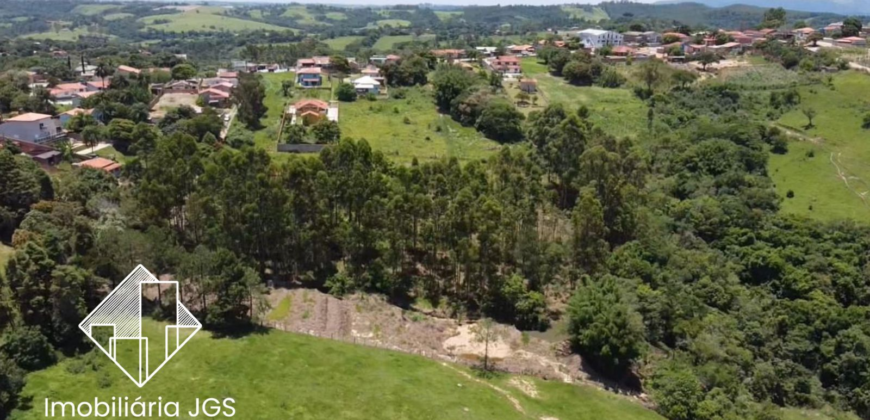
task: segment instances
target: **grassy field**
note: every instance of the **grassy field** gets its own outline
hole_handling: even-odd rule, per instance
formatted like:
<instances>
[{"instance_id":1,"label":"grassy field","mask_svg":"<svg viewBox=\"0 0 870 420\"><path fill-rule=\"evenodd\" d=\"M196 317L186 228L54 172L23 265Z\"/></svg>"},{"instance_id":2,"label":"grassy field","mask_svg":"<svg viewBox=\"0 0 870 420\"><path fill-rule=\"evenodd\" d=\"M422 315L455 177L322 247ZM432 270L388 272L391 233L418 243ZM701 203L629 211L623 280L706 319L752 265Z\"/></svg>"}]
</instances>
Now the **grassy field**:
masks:
<instances>
[{"instance_id":1,"label":"grassy field","mask_svg":"<svg viewBox=\"0 0 870 420\"><path fill-rule=\"evenodd\" d=\"M317 26L331 25L329 23L316 20L314 16L309 12L305 6L299 5L294 5L288 7L281 16L294 18L300 25Z\"/></svg>"},{"instance_id":2,"label":"grassy field","mask_svg":"<svg viewBox=\"0 0 870 420\"><path fill-rule=\"evenodd\" d=\"M462 11L435 11L434 13L436 14L441 21L446 21L452 18L456 17L460 17L465 13Z\"/></svg>"},{"instance_id":3,"label":"grassy field","mask_svg":"<svg viewBox=\"0 0 870 420\"><path fill-rule=\"evenodd\" d=\"M345 13L341 12L336 12L332 11L334 12L328 12L325 14L326 18L327 18L331 20L336 20L338 21L347 19L347 15Z\"/></svg>"},{"instance_id":4,"label":"grassy field","mask_svg":"<svg viewBox=\"0 0 870 420\"><path fill-rule=\"evenodd\" d=\"M185 11L181 13L149 16L139 19L148 28L173 32L199 31L206 32L231 31L262 30L287 31L291 29L270 24L225 16L221 13L226 9L219 7L201 7ZM162 20L168 20L168 23L154 23Z\"/></svg>"},{"instance_id":5,"label":"grassy field","mask_svg":"<svg viewBox=\"0 0 870 420\"><path fill-rule=\"evenodd\" d=\"M72 13L84 15L89 16L101 14L109 10L117 9L121 7L120 5L110 4L82 4L76 6L72 11Z\"/></svg>"},{"instance_id":6,"label":"grassy field","mask_svg":"<svg viewBox=\"0 0 870 420\"><path fill-rule=\"evenodd\" d=\"M463 127L448 116L443 116L437 112L431 97L421 88L407 89L407 97L403 99L382 99L375 102L361 100L351 103L340 103L340 123L342 136L357 139L365 138L374 150L379 150L397 162L408 163L415 157L422 161L436 159L443 157L456 157L462 160L483 158L489 156L499 149L499 144L483 137L473 127ZM405 116L409 119L409 125L404 122Z\"/></svg>"},{"instance_id":7,"label":"grassy field","mask_svg":"<svg viewBox=\"0 0 870 420\"><path fill-rule=\"evenodd\" d=\"M117 20L132 17L135 15L128 13L111 13L103 16L103 19L108 20Z\"/></svg>"},{"instance_id":8,"label":"grassy field","mask_svg":"<svg viewBox=\"0 0 870 420\"><path fill-rule=\"evenodd\" d=\"M362 39L362 36L344 36L331 39L324 40L323 42L327 44L331 48L335 50L342 51L347 47L347 45L355 41Z\"/></svg>"},{"instance_id":9,"label":"grassy field","mask_svg":"<svg viewBox=\"0 0 870 420\"><path fill-rule=\"evenodd\" d=\"M544 99L539 103L562 103L570 109L575 109L582 105L586 105L591 111L591 120L608 133L618 136L632 136L645 129L646 121L646 108L643 102L635 97L628 88L610 89L593 86L589 87L583 87L575 86L565 83L563 79L555 77L549 74L546 67L538 62L536 58L526 58L521 60L522 72L538 81L539 91L538 96Z\"/></svg>"},{"instance_id":10,"label":"grassy field","mask_svg":"<svg viewBox=\"0 0 870 420\"><path fill-rule=\"evenodd\" d=\"M778 122L781 126L792 130L805 139L789 143L789 152L784 155L771 155L770 174L776 184L778 193L784 198L789 190L793 191L795 197L783 201L782 208L784 212L799 214L823 220L850 218L861 222L870 222L870 205L867 201L867 192L870 188L870 164L870 130L861 129L862 116L870 111L866 98L870 97L870 77L856 72L848 72L834 76L834 89L818 85L800 88L802 103L798 108L784 115ZM806 107L812 107L818 114L814 120L815 127L805 128L808 122L801 109Z\"/></svg>"},{"instance_id":11,"label":"grassy field","mask_svg":"<svg viewBox=\"0 0 870 420\"><path fill-rule=\"evenodd\" d=\"M388 26L395 28L398 27L407 27L411 25L411 21L400 19L383 19L369 24L368 27L380 27L382 28Z\"/></svg>"},{"instance_id":12,"label":"grassy field","mask_svg":"<svg viewBox=\"0 0 870 420\"><path fill-rule=\"evenodd\" d=\"M436 36L432 34L423 34L418 37L413 35L407 35L385 36L379 38L372 48L378 51L389 51L395 48L397 44L414 41L419 41L423 42L433 40Z\"/></svg>"},{"instance_id":13,"label":"grassy field","mask_svg":"<svg viewBox=\"0 0 870 420\"><path fill-rule=\"evenodd\" d=\"M569 14L573 18L580 19L584 19L591 22L595 22L608 19L609 17L606 11L599 7L593 7L591 12L586 10L581 6L563 6L562 10Z\"/></svg>"},{"instance_id":14,"label":"grassy field","mask_svg":"<svg viewBox=\"0 0 870 420\"><path fill-rule=\"evenodd\" d=\"M111 397L141 397L145 401L178 401L182 418L192 409L196 398L234 398L235 419L408 419L474 419L525 420L545 417L576 420L611 419L635 420L662 419L658 415L627 399L587 387L523 378L539 392L536 398L527 396L512 385L510 376L502 376L487 382L470 375L467 369L411 355L277 331L233 339L216 339L206 332L200 332L143 388L138 388L101 353L86 356L93 368L84 364L81 358L66 359L57 366L30 375L24 392L34 402L28 411L13 411L11 420L45 419L43 400L48 397L53 401L111 401ZM517 407L493 385L508 393L519 402Z\"/></svg>"},{"instance_id":15,"label":"grassy field","mask_svg":"<svg viewBox=\"0 0 870 420\"><path fill-rule=\"evenodd\" d=\"M40 40L69 41L76 41L80 35L87 35L91 34L86 27L78 27L74 29L62 28L55 30L51 30L44 32L28 34L21 37L25 38Z\"/></svg>"}]
</instances>

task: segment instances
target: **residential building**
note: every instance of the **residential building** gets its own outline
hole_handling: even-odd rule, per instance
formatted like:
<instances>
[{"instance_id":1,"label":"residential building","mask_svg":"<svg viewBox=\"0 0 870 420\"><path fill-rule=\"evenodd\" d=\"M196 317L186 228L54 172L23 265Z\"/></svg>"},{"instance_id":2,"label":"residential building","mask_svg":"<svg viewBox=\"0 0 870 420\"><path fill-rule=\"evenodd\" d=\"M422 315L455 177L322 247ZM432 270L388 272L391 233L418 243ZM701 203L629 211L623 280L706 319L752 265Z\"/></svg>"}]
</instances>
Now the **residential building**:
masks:
<instances>
[{"instance_id":1,"label":"residential building","mask_svg":"<svg viewBox=\"0 0 870 420\"><path fill-rule=\"evenodd\" d=\"M199 91L199 97L203 104L207 104L210 106L218 108L224 108L228 106L230 102L230 92L221 90L214 88L209 88Z\"/></svg>"},{"instance_id":2,"label":"residential building","mask_svg":"<svg viewBox=\"0 0 870 420\"><path fill-rule=\"evenodd\" d=\"M792 34L795 40L799 42L805 43L811 35L815 33L815 29L807 27L808 28L803 28L792 30Z\"/></svg>"},{"instance_id":3,"label":"residential building","mask_svg":"<svg viewBox=\"0 0 870 420\"><path fill-rule=\"evenodd\" d=\"M381 82L369 76L364 76L352 81L352 83L357 93L361 95L372 94L376 95L380 93Z\"/></svg>"},{"instance_id":4,"label":"residential building","mask_svg":"<svg viewBox=\"0 0 870 420\"><path fill-rule=\"evenodd\" d=\"M837 40L837 44L841 46L863 47L867 47L867 39L860 37L856 37L855 36L851 37L841 38Z\"/></svg>"},{"instance_id":5,"label":"residential building","mask_svg":"<svg viewBox=\"0 0 870 420\"><path fill-rule=\"evenodd\" d=\"M116 73L130 76L131 75L137 75L141 74L141 70L133 67L124 65L121 65L116 68Z\"/></svg>"},{"instance_id":6,"label":"residential building","mask_svg":"<svg viewBox=\"0 0 870 420\"><path fill-rule=\"evenodd\" d=\"M489 46L486 46L482 47L476 47L475 49L479 52L485 57L490 57L494 56L497 50L497 47Z\"/></svg>"},{"instance_id":7,"label":"residential building","mask_svg":"<svg viewBox=\"0 0 870 420\"><path fill-rule=\"evenodd\" d=\"M622 45L624 41L623 35L616 32L597 29L585 29L576 33L576 37L581 41L586 48L601 48L608 45L613 46Z\"/></svg>"},{"instance_id":8,"label":"residential building","mask_svg":"<svg viewBox=\"0 0 870 420\"><path fill-rule=\"evenodd\" d=\"M527 56L535 54L535 48L531 45L512 45L507 47L507 50L510 54L520 56Z\"/></svg>"},{"instance_id":9,"label":"residential building","mask_svg":"<svg viewBox=\"0 0 870 420\"><path fill-rule=\"evenodd\" d=\"M323 80L322 75L322 71L320 67L311 67L297 70L296 75L296 84L301 87L305 88L320 87Z\"/></svg>"},{"instance_id":10,"label":"residential building","mask_svg":"<svg viewBox=\"0 0 870 420\"><path fill-rule=\"evenodd\" d=\"M82 114L92 114L93 110L91 109L74 108L64 112L58 115L58 118L60 122L62 127L66 127L68 123L75 115Z\"/></svg>"},{"instance_id":11,"label":"residential building","mask_svg":"<svg viewBox=\"0 0 870 420\"><path fill-rule=\"evenodd\" d=\"M116 177L120 177L122 164L105 158L100 157L96 157L81 162L75 165L83 168L87 168L99 170L110 174Z\"/></svg>"},{"instance_id":12,"label":"residential building","mask_svg":"<svg viewBox=\"0 0 870 420\"><path fill-rule=\"evenodd\" d=\"M647 45L658 45L661 41L661 36L657 33L653 31L647 31L643 32L637 31L629 31L622 34L624 44Z\"/></svg>"},{"instance_id":13,"label":"residential building","mask_svg":"<svg viewBox=\"0 0 870 420\"><path fill-rule=\"evenodd\" d=\"M499 73L503 75L518 75L521 73L521 69L518 56L500 56L498 57L489 59L487 63L491 70Z\"/></svg>"},{"instance_id":14,"label":"residential building","mask_svg":"<svg viewBox=\"0 0 870 420\"><path fill-rule=\"evenodd\" d=\"M303 124L310 125L315 123L325 118L331 121L338 121L338 110L337 106L331 105L324 101L316 99L303 99L288 107L286 113L291 118L290 123L295 124L297 119L301 119Z\"/></svg>"},{"instance_id":15,"label":"residential building","mask_svg":"<svg viewBox=\"0 0 870 420\"><path fill-rule=\"evenodd\" d=\"M447 60L457 60L465 57L466 53L464 49L439 49L437 50L432 50L431 53L440 59Z\"/></svg>"},{"instance_id":16,"label":"residential building","mask_svg":"<svg viewBox=\"0 0 870 420\"><path fill-rule=\"evenodd\" d=\"M538 82L534 79L524 78L519 81L519 89L524 92L531 94L537 92L538 88Z\"/></svg>"},{"instance_id":17,"label":"residential building","mask_svg":"<svg viewBox=\"0 0 870 420\"><path fill-rule=\"evenodd\" d=\"M5 120L0 125L0 137L7 139L22 141L40 144L45 144L65 138L66 134L59 119L46 114L32 113L25 113Z\"/></svg>"}]
</instances>

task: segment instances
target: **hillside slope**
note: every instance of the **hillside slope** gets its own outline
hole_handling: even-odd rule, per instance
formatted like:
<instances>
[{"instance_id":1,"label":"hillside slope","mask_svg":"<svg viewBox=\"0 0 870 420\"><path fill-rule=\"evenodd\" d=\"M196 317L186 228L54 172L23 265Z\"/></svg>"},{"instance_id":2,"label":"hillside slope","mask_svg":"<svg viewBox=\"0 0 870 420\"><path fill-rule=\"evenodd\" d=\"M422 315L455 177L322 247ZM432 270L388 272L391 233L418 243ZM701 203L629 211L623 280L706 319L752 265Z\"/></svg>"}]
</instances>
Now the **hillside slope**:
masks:
<instances>
[{"instance_id":1,"label":"hillside slope","mask_svg":"<svg viewBox=\"0 0 870 420\"><path fill-rule=\"evenodd\" d=\"M92 353L82 358L69 359L49 369L30 375L24 394L33 398L32 409L12 412L11 420L44 418L43 401L47 396L53 401L93 401L95 396L104 401L120 396L139 397L146 401L177 400L184 414L193 407L195 399L233 397L236 401L236 419L489 419L508 420L512 419L589 420L607 418L629 420L662 419L659 415L629 400L595 388L509 376L483 381L462 368L420 357L273 330L236 339L217 339L202 331L151 381L139 389L102 355Z\"/></svg>"}]
</instances>

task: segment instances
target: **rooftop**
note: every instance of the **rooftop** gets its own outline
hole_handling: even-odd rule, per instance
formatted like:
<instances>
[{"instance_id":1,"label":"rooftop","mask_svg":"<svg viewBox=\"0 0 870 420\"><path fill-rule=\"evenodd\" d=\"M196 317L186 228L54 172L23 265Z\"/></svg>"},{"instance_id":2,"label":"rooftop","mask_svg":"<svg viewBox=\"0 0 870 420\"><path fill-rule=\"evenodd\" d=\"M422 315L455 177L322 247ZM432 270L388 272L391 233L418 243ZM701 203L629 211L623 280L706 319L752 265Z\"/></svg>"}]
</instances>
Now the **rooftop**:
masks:
<instances>
[{"instance_id":1,"label":"rooftop","mask_svg":"<svg viewBox=\"0 0 870 420\"><path fill-rule=\"evenodd\" d=\"M51 115L36 113L26 113L17 116L6 119L6 122L31 122L51 118Z\"/></svg>"}]
</instances>

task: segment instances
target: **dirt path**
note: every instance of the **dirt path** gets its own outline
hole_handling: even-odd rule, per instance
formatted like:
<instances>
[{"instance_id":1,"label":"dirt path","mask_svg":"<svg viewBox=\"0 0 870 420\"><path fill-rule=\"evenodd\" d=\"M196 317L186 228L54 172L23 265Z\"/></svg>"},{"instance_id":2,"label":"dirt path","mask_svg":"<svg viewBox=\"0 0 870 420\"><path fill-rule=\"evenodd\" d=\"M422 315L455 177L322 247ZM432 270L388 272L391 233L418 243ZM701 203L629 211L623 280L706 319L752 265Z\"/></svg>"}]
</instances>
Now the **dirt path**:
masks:
<instances>
[{"instance_id":1,"label":"dirt path","mask_svg":"<svg viewBox=\"0 0 870 420\"><path fill-rule=\"evenodd\" d=\"M771 123L771 125L779 129L784 132L791 137L795 137L799 139L804 141L808 141L814 144L824 144L824 139L820 137L812 137L802 133L778 123Z\"/></svg>"},{"instance_id":2,"label":"dirt path","mask_svg":"<svg viewBox=\"0 0 870 420\"><path fill-rule=\"evenodd\" d=\"M834 167L837 173L837 175L844 183L847 189L856 195L866 207L868 207L867 196L869 191L859 192L850 183L850 180L855 180L859 182L864 182L858 177L850 175L842 168L842 163L840 160L841 154L837 153L835 158L835 153L831 151L829 159L831 163Z\"/></svg>"},{"instance_id":3,"label":"dirt path","mask_svg":"<svg viewBox=\"0 0 870 420\"><path fill-rule=\"evenodd\" d=\"M469 380L488 387L505 396L511 403L517 411L523 414L526 414L525 410L518 400L506 390L493 384L474 377L468 373L458 369L446 363L442 363L441 365L458 373Z\"/></svg>"}]
</instances>

